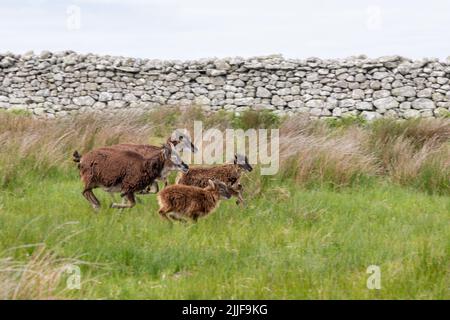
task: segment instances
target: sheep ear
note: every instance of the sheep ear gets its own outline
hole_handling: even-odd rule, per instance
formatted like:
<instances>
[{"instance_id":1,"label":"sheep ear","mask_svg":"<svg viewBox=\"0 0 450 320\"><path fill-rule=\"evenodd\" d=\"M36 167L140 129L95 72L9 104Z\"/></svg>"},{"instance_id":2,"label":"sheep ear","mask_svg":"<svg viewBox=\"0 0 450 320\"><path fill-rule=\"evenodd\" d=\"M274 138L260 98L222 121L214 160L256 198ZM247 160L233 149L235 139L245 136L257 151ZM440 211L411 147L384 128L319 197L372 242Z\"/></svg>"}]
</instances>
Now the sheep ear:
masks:
<instances>
[{"instance_id":1,"label":"sheep ear","mask_svg":"<svg viewBox=\"0 0 450 320\"><path fill-rule=\"evenodd\" d=\"M169 140L163 145L163 149L168 151L169 153L170 156L171 150L173 150L174 146Z\"/></svg>"},{"instance_id":2,"label":"sheep ear","mask_svg":"<svg viewBox=\"0 0 450 320\"><path fill-rule=\"evenodd\" d=\"M170 137L166 140L166 144L168 145L172 144L177 143L176 141L171 139L171 137Z\"/></svg>"},{"instance_id":3,"label":"sheep ear","mask_svg":"<svg viewBox=\"0 0 450 320\"><path fill-rule=\"evenodd\" d=\"M169 148L166 144L163 148L162 152L165 159L168 159L170 157L171 151L170 146Z\"/></svg>"},{"instance_id":4,"label":"sheep ear","mask_svg":"<svg viewBox=\"0 0 450 320\"><path fill-rule=\"evenodd\" d=\"M212 186L210 187L215 188L215 186L214 182L210 179L208 181L209 186Z\"/></svg>"}]
</instances>

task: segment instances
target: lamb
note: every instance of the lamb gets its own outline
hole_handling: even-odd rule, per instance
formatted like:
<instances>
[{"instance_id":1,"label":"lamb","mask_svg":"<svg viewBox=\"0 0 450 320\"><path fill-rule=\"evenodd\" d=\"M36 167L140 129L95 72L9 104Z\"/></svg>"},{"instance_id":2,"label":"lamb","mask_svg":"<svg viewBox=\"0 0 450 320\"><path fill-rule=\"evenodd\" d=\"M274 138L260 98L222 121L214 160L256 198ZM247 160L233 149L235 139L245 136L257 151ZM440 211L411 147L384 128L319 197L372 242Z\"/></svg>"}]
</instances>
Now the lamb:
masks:
<instances>
[{"instance_id":1,"label":"lamb","mask_svg":"<svg viewBox=\"0 0 450 320\"><path fill-rule=\"evenodd\" d=\"M109 147L118 150L132 151L140 154L145 157L151 157L160 151L163 147L144 144L145 145L137 144L118 144ZM176 138L169 137L166 143L170 143L178 148L181 146L189 149L194 153L198 150L195 146L186 135L181 132L177 131L174 134ZM156 179L163 182L165 188L168 184L167 178L172 170L170 168L166 167ZM144 190L140 192L145 194L151 192L156 193L160 190L157 182L154 182Z\"/></svg>"},{"instance_id":2,"label":"lamb","mask_svg":"<svg viewBox=\"0 0 450 320\"><path fill-rule=\"evenodd\" d=\"M251 172L253 170L252 166L248 163L248 157L239 154L235 154L234 163L210 167L198 167L192 168L186 173L181 173L178 175L176 183L182 185L196 186L202 188L207 187L209 179L213 180L216 179L226 184L228 187L237 186L238 189L234 188L235 192L234 192L237 198L236 204L243 204L243 196L242 198L243 189L239 182L243 171Z\"/></svg>"},{"instance_id":3,"label":"lamb","mask_svg":"<svg viewBox=\"0 0 450 320\"><path fill-rule=\"evenodd\" d=\"M157 195L159 206L159 213L161 217L170 221L170 218L180 221L186 222L186 219L192 219L195 223L199 219L197 218L206 216L215 210L221 199L228 199L232 196L229 189L223 182L216 180L208 180L208 185L204 188L194 186L180 185L171 185L164 189Z\"/></svg>"},{"instance_id":4,"label":"lamb","mask_svg":"<svg viewBox=\"0 0 450 320\"><path fill-rule=\"evenodd\" d=\"M136 152L125 150L119 150L107 147L95 149L82 156L76 150L74 153L74 161L78 163L78 167L80 171L80 176L84 184L83 196L89 201L95 210L99 209L100 203L94 194L92 190L99 187L103 188L106 192L120 192L122 197L126 197L127 203L120 204L112 203L111 208L132 208L135 204L135 193L145 189L149 185L167 169L187 172L189 168L180 158L173 145L169 143L164 145L160 151L151 157L146 157Z\"/></svg>"}]
</instances>

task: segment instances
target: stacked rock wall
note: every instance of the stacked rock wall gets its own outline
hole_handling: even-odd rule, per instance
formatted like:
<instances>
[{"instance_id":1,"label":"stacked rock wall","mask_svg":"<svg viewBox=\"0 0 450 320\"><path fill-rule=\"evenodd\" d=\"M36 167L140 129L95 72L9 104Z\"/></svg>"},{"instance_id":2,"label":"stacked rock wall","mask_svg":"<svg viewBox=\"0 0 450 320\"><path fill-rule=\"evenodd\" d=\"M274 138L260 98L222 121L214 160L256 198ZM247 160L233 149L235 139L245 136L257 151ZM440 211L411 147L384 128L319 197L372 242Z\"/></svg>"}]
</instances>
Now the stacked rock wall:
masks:
<instances>
[{"instance_id":1,"label":"stacked rock wall","mask_svg":"<svg viewBox=\"0 0 450 320\"><path fill-rule=\"evenodd\" d=\"M169 61L93 55L67 51L58 53L44 52L40 54L28 53L22 55L0 54L0 108L28 110L39 116L62 116L76 112L95 111L112 113L123 109L144 110L171 105L200 105L211 111L223 109L237 112L250 108L272 110L279 114L307 113L312 117L339 117L359 114L369 119L385 116L403 118L437 116L450 111L450 59L443 61L435 59L412 60L398 56L391 56L372 59L362 56L338 60L311 58L304 60L286 59L278 55L250 58L201 59L194 61Z\"/></svg>"}]
</instances>

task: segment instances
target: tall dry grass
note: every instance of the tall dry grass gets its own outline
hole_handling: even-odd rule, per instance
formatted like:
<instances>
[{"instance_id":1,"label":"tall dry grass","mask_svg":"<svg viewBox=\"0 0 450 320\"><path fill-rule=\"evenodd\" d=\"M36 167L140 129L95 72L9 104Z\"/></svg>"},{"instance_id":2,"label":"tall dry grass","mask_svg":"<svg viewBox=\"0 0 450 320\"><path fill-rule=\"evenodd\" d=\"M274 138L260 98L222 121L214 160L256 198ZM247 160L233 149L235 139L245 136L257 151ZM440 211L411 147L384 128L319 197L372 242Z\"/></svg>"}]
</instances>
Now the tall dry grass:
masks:
<instances>
[{"instance_id":1,"label":"tall dry grass","mask_svg":"<svg viewBox=\"0 0 450 320\"><path fill-rule=\"evenodd\" d=\"M265 127L280 123L280 143L281 177L295 180L298 184L307 186L320 184L343 187L371 180L375 177L384 177L395 183L417 187L428 192L446 194L450 191L450 119L418 119L402 121L383 119L368 124L346 121L346 126L331 126L323 121L312 121L302 117L293 117L278 121L264 117L256 121L254 111L250 117L241 116L238 121L226 113L206 114L199 108L185 109L173 108L171 109L159 109L144 115L122 115L106 116L82 115L67 119L45 120L5 113L0 113L0 187L16 185L27 175L48 175L54 170L72 168L71 155L74 149L83 153L93 148L123 142L145 143L154 142L153 137L165 137L175 128L192 128L193 120L203 120L206 128L217 125L220 129L237 125L246 128L252 124Z\"/></svg>"},{"instance_id":2,"label":"tall dry grass","mask_svg":"<svg viewBox=\"0 0 450 320\"><path fill-rule=\"evenodd\" d=\"M367 136L361 128L353 127L338 135L322 122L312 122L302 117L295 117L285 121L281 128L280 155L282 174L286 177L292 177L298 183L303 185L320 184L329 184L336 187L348 186L357 182L366 177L373 176L379 174L379 168L376 164L376 157L370 152L366 152L364 146L367 140Z\"/></svg>"},{"instance_id":3,"label":"tall dry grass","mask_svg":"<svg viewBox=\"0 0 450 320\"><path fill-rule=\"evenodd\" d=\"M0 115L0 186L4 187L18 181L22 175L41 173L45 174L56 168L66 168L72 164L71 157L74 150L84 152L96 147L115 144L122 142L147 143L154 128L153 124L145 123L139 115L115 116L105 116L83 115L71 118L54 120L32 118L25 115L14 115L3 111Z\"/></svg>"},{"instance_id":4,"label":"tall dry grass","mask_svg":"<svg viewBox=\"0 0 450 320\"><path fill-rule=\"evenodd\" d=\"M430 193L448 194L450 190L450 119L419 119L400 121L389 119L382 119L366 125L352 125L339 129L330 128L325 122L312 122L302 117L294 117L284 122L281 129L281 150L282 170L284 175L293 177L299 183L304 185L315 184L330 184L334 186L347 186L370 177L384 176L396 183L414 186Z\"/></svg>"},{"instance_id":5,"label":"tall dry grass","mask_svg":"<svg viewBox=\"0 0 450 320\"><path fill-rule=\"evenodd\" d=\"M27 300L31 299L36 300L62 299L66 296L64 293L68 288L64 285L67 275L67 265L79 265L84 263L76 259L59 258L56 253L48 249L43 243L36 246L31 256L26 261L15 260L10 257L0 257L0 300Z\"/></svg>"},{"instance_id":6,"label":"tall dry grass","mask_svg":"<svg viewBox=\"0 0 450 320\"><path fill-rule=\"evenodd\" d=\"M405 185L413 185L429 192L448 193L450 186L450 121L446 119L416 119L405 121L397 121L387 119L373 123L371 127L367 148L375 152L381 170L395 182Z\"/></svg>"}]
</instances>

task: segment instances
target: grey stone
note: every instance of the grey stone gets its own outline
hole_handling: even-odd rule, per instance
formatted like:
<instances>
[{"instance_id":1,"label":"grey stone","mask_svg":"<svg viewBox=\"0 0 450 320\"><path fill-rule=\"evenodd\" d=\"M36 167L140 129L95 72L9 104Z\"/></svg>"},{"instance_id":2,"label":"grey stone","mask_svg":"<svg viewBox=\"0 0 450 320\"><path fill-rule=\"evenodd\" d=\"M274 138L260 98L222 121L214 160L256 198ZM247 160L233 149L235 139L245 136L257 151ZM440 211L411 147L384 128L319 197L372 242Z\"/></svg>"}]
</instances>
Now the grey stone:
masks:
<instances>
[{"instance_id":1,"label":"grey stone","mask_svg":"<svg viewBox=\"0 0 450 320\"><path fill-rule=\"evenodd\" d=\"M406 110L411 109L411 102L403 102L401 103L400 104L400 109L402 110Z\"/></svg>"},{"instance_id":2,"label":"grey stone","mask_svg":"<svg viewBox=\"0 0 450 320\"><path fill-rule=\"evenodd\" d=\"M109 101L113 99L113 94L108 92L101 92L99 95L99 99L97 100L102 101Z\"/></svg>"},{"instance_id":3,"label":"grey stone","mask_svg":"<svg viewBox=\"0 0 450 320\"><path fill-rule=\"evenodd\" d=\"M381 80L391 75L387 72L375 72L372 77L372 78L377 80Z\"/></svg>"},{"instance_id":4,"label":"grey stone","mask_svg":"<svg viewBox=\"0 0 450 320\"><path fill-rule=\"evenodd\" d=\"M229 70L231 67L226 61L222 60L216 60L214 63L216 69L221 70Z\"/></svg>"},{"instance_id":5,"label":"grey stone","mask_svg":"<svg viewBox=\"0 0 450 320\"><path fill-rule=\"evenodd\" d=\"M33 113L36 115L40 116L45 114L45 109L41 107L36 107L38 108L33 109Z\"/></svg>"},{"instance_id":6,"label":"grey stone","mask_svg":"<svg viewBox=\"0 0 450 320\"><path fill-rule=\"evenodd\" d=\"M306 80L310 82L314 82L319 80L319 75L316 73L311 73L313 74L309 74L306 76Z\"/></svg>"},{"instance_id":7,"label":"grey stone","mask_svg":"<svg viewBox=\"0 0 450 320\"><path fill-rule=\"evenodd\" d=\"M207 70L207 74L214 77L223 75L227 74L227 71L225 70L209 69Z\"/></svg>"},{"instance_id":8,"label":"grey stone","mask_svg":"<svg viewBox=\"0 0 450 320\"><path fill-rule=\"evenodd\" d=\"M116 66L115 68L116 70L130 73L136 73L140 72L140 69L135 67L123 66Z\"/></svg>"},{"instance_id":9,"label":"grey stone","mask_svg":"<svg viewBox=\"0 0 450 320\"><path fill-rule=\"evenodd\" d=\"M192 87L192 91L195 95L199 96L197 95L204 95L208 94L208 90L206 88L202 87L194 87L193 89Z\"/></svg>"},{"instance_id":10,"label":"grey stone","mask_svg":"<svg viewBox=\"0 0 450 320\"><path fill-rule=\"evenodd\" d=\"M288 103L288 107L292 108L293 109L299 109L304 107L305 105L303 101L299 100L293 100L295 101L291 101Z\"/></svg>"},{"instance_id":11,"label":"grey stone","mask_svg":"<svg viewBox=\"0 0 450 320\"><path fill-rule=\"evenodd\" d=\"M284 100L280 97L276 95L274 96L273 96L271 100L271 104L275 106L284 106L286 105L286 101Z\"/></svg>"},{"instance_id":12,"label":"grey stone","mask_svg":"<svg viewBox=\"0 0 450 320\"><path fill-rule=\"evenodd\" d=\"M336 87L342 88L346 88L348 87L348 83L346 81L342 80L338 81L335 84Z\"/></svg>"},{"instance_id":13,"label":"grey stone","mask_svg":"<svg viewBox=\"0 0 450 320\"><path fill-rule=\"evenodd\" d=\"M422 90L421 90L417 93L417 97L422 98L428 98L432 96L433 90L430 88L426 88Z\"/></svg>"},{"instance_id":14,"label":"grey stone","mask_svg":"<svg viewBox=\"0 0 450 320\"><path fill-rule=\"evenodd\" d=\"M357 102L356 105L356 109L359 110L372 110L373 108L373 104L371 102L367 102L363 101L364 102Z\"/></svg>"},{"instance_id":15,"label":"grey stone","mask_svg":"<svg viewBox=\"0 0 450 320\"><path fill-rule=\"evenodd\" d=\"M90 96L82 96L80 97L74 97L72 100L75 105L82 106L92 106L95 102L95 100Z\"/></svg>"},{"instance_id":16,"label":"grey stone","mask_svg":"<svg viewBox=\"0 0 450 320\"><path fill-rule=\"evenodd\" d=\"M409 86L403 86L405 87L401 87L392 89L392 95L396 96L411 97L415 97L416 95L416 91L413 87Z\"/></svg>"},{"instance_id":17,"label":"grey stone","mask_svg":"<svg viewBox=\"0 0 450 320\"><path fill-rule=\"evenodd\" d=\"M193 104L200 105L209 105L211 100L206 96L202 96L204 95L200 96L199 96L195 98L193 102L195 103Z\"/></svg>"},{"instance_id":18,"label":"grey stone","mask_svg":"<svg viewBox=\"0 0 450 320\"><path fill-rule=\"evenodd\" d=\"M436 92L432 94L432 100L436 102L444 101L445 99L445 97L442 93Z\"/></svg>"},{"instance_id":19,"label":"grey stone","mask_svg":"<svg viewBox=\"0 0 450 320\"><path fill-rule=\"evenodd\" d=\"M0 101L0 108L5 109L11 108L10 107L10 103L8 102Z\"/></svg>"},{"instance_id":20,"label":"grey stone","mask_svg":"<svg viewBox=\"0 0 450 320\"><path fill-rule=\"evenodd\" d=\"M381 88L381 82L377 80L373 81L371 81L369 85L371 89L377 90Z\"/></svg>"},{"instance_id":21,"label":"grey stone","mask_svg":"<svg viewBox=\"0 0 450 320\"><path fill-rule=\"evenodd\" d=\"M352 98L356 100L363 100L365 96L364 90L360 89L356 89L354 90L353 90L352 94Z\"/></svg>"},{"instance_id":22,"label":"grey stone","mask_svg":"<svg viewBox=\"0 0 450 320\"><path fill-rule=\"evenodd\" d=\"M127 102L134 102L138 100L136 96L134 94L128 93L124 95L123 99Z\"/></svg>"},{"instance_id":23,"label":"grey stone","mask_svg":"<svg viewBox=\"0 0 450 320\"><path fill-rule=\"evenodd\" d=\"M427 98L417 98L419 99L415 99L412 103L412 108L421 110L424 109L434 109L435 107L435 103L431 100Z\"/></svg>"},{"instance_id":24,"label":"grey stone","mask_svg":"<svg viewBox=\"0 0 450 320\"><path fill-rule=\"evenodd\" d=\"M372 95L373 99L375 100L388 97L391 95L391 92L387 90L377 90L379 91L374 91Z\"/></svg>"},{"instance_id":25,"label":"grey stone","mask_svg":"<svg viewBox=\"0 0 450 320\"><path fill-rule=\"evenodd\" d=\"M139 59L88 54L78 54L71 51L52 53L47 51L37 55L31 52L20 55L8 53L0 54L0 108L22 108L40 116L54 115L58 117L85 111L115 112L119 109L147 110L168 105L187 105L196 103L209 112L224 109L240 112L249 108L272 110L278 114L289 115L296 113L308 113L312 117L339 117L358 114L367 111L376 113L364 113L369 117L377 114L389 117L437 117L445 110L450 110L450 62L434 59L411 60L397 56L391 56L372 59L362 56L345 59L329 59L309 58L305 60L286 59L279 55L249 58L203 59L191 61L175 61Z\"/></svg>"},{"instance_id":26,"label":"grey stone","mask_svg":"<svg viewBox=\"0 0 450 320\"><path fill-rule=\"evenodd\" d=\"M320 116L322 114L322 110L324 109L318 108L313 108L311 109L310 110L310 114L313 116Z\"/></svg>"},{"instance_id":27,"label":"grey stone","mask_svg":"<svg viewBox=\"0 0 450 320\"><path fill-rule=\"evenodd\" d=\"M258 87L256 91L256 95L257 97L266 98L270 98L272 95L270 91L263 87Z\"/></svg>"},{"instance_id":28,"label":"grey stone","mask_svg":"<svg viewBox=\"0 0 450 320\"><path fill-rule=\"evenodd\" d=\"M207 84L211 83L211 81L209 77L204 76L196 78L196 81L201 84Z\"/></svg>"},{"instance_id":29,"label":"grey stone","mask_svg":"<svg viewBox=\"0 0 450 320\"><path fill-rule=\"evenodd\" d=\"M119 100L112 100L107 102L107 108L116 109L120 109L124 108L127 104L127 102Z\"/></svg>"},{"instance_id":30,"label":"grey stone","mask_svg":"<svg viewBox=\"0 0 450 320\"><path fill-rule=\"evenodd\" d=\"M253 103L254 98L248 97L244 98L239 98L234 100L235 105L240 106L251 106Z\"/></svg>"},{"instance_id":31,"label":"grey stone","mask_svg":"<svg viewBox=\"0 0 450 320\"><path fill-rule=\"evenodd\" d=\"M397 108L399 104L399 102L392 97L385 97L387 98L383 98L375 100L374 101L373 103L377 109L388 109Z\"/></svg>"},{"instance_id":32,"label":"grey stone","mask_svg":"<svg viewBox=\"0 0 450 320\"><path fill-rule=\"evenodd\" d=\"M347 108L355 106L356 102L355 100L351 99L342 99L340 103L340 107L342 107Z\"/></svg>"},{"instance_id":33,"label":"grey stone","mask_svg":"<svg viewBox=\"0 0 450 320\"><path fill-rule=\"evenodd\" d=\"M382 117L381 114L380 114L377 112L364 111L361 113L361 117L368 121L372 121L378 119Z\"/></svg>"},{"instance_id":34,"label":"grey stone","mask_svg":"<svg viewBox=\"0 0 450 320\"><path fill-rule=\"evenodd\" d=\"M406 110L403 114L404 118L408 119L411 118L416 118L420 116L420 111L412 109L408 109L410 110Z\"/></svg>"},{"instance_id":35,"label":"grey stone","mask_svg":"<svg viewBox=\"0 0 450 320\"><path fill-rule=\"evenodd\" d=\"M291 92L290 88L282 88L284 89L279 89L277 92L277 93L279 96L283 96L290 95L291 93Z\"/></svg>"},{"instance_id":36,"label":"grey stone","mask_svg":"<svg viewBox=\"0 0 450 320\"><path fill-rule=\"evenodd\" d=\"M321 109L325 107L325 101L317 99L313 99L306 102L306 107L313 109L317 108Z\"/></svg>"},{"instance_id":37,"label":"grey stone","mask_svg":"<svg viewBox=\"0 0 450 320\"><path fill-rule=\"evenodd\" d=\"M361 83L365 81L366 81L366 76L364 75L365 74L359 73L355 75L355 79L353 79L357 82Z\"/></svg>"}]
</instances>

